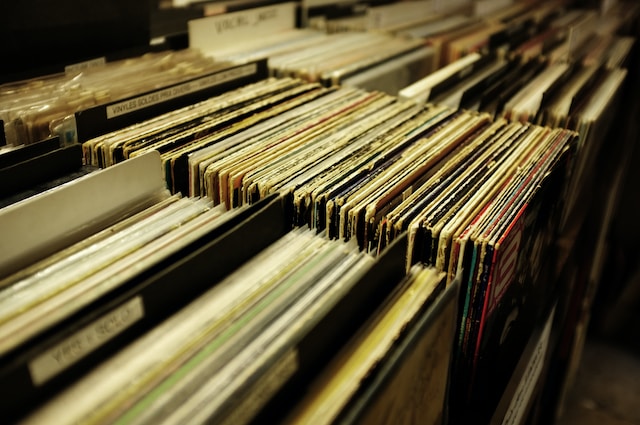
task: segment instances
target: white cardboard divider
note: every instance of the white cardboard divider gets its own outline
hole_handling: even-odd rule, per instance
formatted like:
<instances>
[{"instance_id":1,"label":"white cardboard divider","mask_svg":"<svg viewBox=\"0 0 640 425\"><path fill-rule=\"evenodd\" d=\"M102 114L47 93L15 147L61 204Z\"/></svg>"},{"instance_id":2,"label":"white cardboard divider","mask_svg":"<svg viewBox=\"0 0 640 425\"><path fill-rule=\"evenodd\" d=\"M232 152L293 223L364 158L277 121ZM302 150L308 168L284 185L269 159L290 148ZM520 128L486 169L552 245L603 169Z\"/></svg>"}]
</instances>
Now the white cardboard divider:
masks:
<instances>
[{"instance_id":1,"label":"white cardboard divider","mask_svg":"<svg viewBox=\"0 0 640 425\"><path fill-rule=\"evenodd\" d=\"M257 40L261 37L296 28L295 27L295 13L296 3L291 2L256 8L197 19L188 22L190 47L199 49L204 52L213 52L219 49L226 49L231 46L253 40Z\"/></svg>"},{"instance_id":2,"label":"white cardboard divider","mask_svg":"<svg viewBox=\"0 0 640 425\"><path fill-rule=\"evenodd\" d=\"M4 208L0 210L0 275L1 278L80 240L96 232L95 225L104 222L125 212L144 201L166 191L166 185L162 172L159 152L151 152L139 157L128 160L109 168L97 171L30 198Z\"/></svg>"},{"instance_id":3,"label":"white cardboard divider","mask_svg":"<svg viewBox=\"0 0 640 425\"><path fill-rule=\"evenodd\" d=\"M479 61L482 57L479 53L471 53L453 62L406 87L399 91L398 95L399 99L413 101L423 106L429 99L432 88L456 73L462 72L468 69L470 71L475 62Z\"/></svg>"}]
</instances>

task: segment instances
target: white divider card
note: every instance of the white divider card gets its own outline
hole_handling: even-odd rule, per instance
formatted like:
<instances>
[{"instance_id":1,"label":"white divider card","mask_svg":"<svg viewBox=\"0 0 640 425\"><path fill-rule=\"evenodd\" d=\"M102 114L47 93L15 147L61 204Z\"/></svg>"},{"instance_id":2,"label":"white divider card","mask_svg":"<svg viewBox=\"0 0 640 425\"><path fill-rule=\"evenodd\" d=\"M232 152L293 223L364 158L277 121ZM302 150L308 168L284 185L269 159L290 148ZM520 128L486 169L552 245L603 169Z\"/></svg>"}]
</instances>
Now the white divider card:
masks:
<instances>
[{"instance_id":1,"label":"white divider card","mask_svg":"<svg viewBox=\"0 0 640 425\"><path fill-rule=\"evenodd\" d=\"M102 222L113 216L124 212L143 201L166 191L166 185L163 177L159 153L152 152L103 170L94 172L51 190L12 205L0 210L0 276L5 276L26 266L93 233L90 225Z\"/></svg>"},{"instance_id":2,"label":"white divider card","mask_svg":"<svg viewBox=\"0 0 640 425\"><path fill-rule=\"evenodd\" d=\"M426 0L415 0L368 8L366 16L367 22L367 29L372 30L390 28L414 22L427 20L434 15L435 5L438 1Z\"/></svg>"},{"instance_id":3,"label":"white divider card","mask_svg":"<svg viewBox=\"0 0 640 425\"><path fill-rule=\"evenodd\" d=\"M256 40L262 37L295 28L295 13L296 3L291 2L261 7L192 20L188 23L190 47L199 49L204 52L211 52L223 48L227 48L231 45Z\"/></svg>"}]
</instances>

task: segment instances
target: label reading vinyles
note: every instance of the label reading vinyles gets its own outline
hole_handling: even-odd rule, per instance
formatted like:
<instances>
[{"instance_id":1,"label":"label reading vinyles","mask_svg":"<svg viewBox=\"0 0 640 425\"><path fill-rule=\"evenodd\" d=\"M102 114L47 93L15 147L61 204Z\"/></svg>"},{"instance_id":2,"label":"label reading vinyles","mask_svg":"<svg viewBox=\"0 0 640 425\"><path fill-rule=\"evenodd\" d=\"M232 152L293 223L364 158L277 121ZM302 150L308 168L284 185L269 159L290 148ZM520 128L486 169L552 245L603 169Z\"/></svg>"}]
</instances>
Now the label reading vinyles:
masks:
<instances>
[{"instance_id":1,"label":"label reading vinyles","mask_svg":"<svg viewBox=\"0 0 640 425\"><path fill-rule=\"evenodd\" d=\"M96 320L89 325L76 332L31 361L29 365L30 374L34 385L39 386L58 374L113 338L139 320L144 316L142 297L136 297Z\"/></svg>"},{"instance_id":2,"label":"label reading vinyles","mask_svg":"<svg viewBox=\"0 0 640 425\"><path fill-rule=\"evenodd\" d=\"M180 97L189 94L213 87L236 79L255 74L257 70L256 62L226 70L190 81L142 95L106 106L106 113L107 119L114 118Z\"/></svg>"}]
</instances>

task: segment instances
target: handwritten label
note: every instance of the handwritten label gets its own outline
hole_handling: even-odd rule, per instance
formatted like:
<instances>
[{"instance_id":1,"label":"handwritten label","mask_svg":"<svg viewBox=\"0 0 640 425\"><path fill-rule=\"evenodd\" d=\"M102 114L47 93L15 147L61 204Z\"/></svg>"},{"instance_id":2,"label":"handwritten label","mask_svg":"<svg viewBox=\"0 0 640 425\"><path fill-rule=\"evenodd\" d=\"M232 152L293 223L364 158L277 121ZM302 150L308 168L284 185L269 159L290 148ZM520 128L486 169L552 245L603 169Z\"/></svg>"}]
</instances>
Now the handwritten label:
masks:
<instances>
[{"instance_id":1,"label":"handwritten label","mask_svg":"<svg viewBox=\"0 0 640 425\"><path fill-rule=\"evenodd\" d=\"M119 102L106 106L107 119L111 119L120 116L139 110L170 100L224 83L239 78L251 75L257 73L257 66L254 62L246 65L223 71L164 89L158 90L144 95Z\"/></svg>"},{"instance_id":2,"label":"handwritten label","mask_svg":"<svg viewBox=\"0 0 640 425\"><path fill-rule=\"evenodd\" d=\"M213 28L216 34L221 34L235 31L243 27L255 27L276 19L278 16L278 11L275 7L270 9L264 10L254 14L242 14L236 15L232 13L229 16L213 22Z\"/></svg>"},{"instance_id":3,"label":"handwritten label","mask_svg":"<svg viewBox=\"0 0 640 425\"><path fill-rule=\"evenodd\" d=\"M61 372L77 362L128 328L144 316L142 297L136 297L68 337L33 360L29 365L32 381L36 386L40 386Z\"/></svg>"},{"instance_id":4,"label":"handwritten label","mask_svg":"<svg viewBox=\"0 0 640 425\"><path fill-rule=\"evenodd\" d=\"M261 7L197 19L189 21L189 37L190 47L199 49L205 52L215 52L221 49L226 49L243 42L252 41L260 37L266 36L295 28L295 3L284 3L278 5Z\"/></svg>"}]
</instances>

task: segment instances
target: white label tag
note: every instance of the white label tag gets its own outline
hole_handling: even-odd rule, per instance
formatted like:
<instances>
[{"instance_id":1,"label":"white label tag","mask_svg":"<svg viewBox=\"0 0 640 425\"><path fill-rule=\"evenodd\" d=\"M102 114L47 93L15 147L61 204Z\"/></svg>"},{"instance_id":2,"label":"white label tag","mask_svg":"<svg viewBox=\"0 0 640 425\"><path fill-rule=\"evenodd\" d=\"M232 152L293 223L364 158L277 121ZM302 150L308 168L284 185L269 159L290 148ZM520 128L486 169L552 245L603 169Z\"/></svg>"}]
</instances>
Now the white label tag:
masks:
<instances>
[{"instance_id":1,"label":"white label tag","mask_svg":"<svg viewBox=\"0 0 640 425\"><path fill-rule=\"evenodd\" d=\"M189 43L190 47L199 49L205 52L214 52L221 48L225 48L249 41L253 41L259 38L295 28L295 3L291 2L277 5L260 7L241 11L221 14L189 21Z\"/></svg>"},{"instance_id":2,"label":"white label tag","mask_svg":"<svg viewBox=\"0 0 640 425\"><path fill-rule=\"evenodd\" d=\"M254 74L257 70L257 65L253 63L213 74L171 87L163 89L141 96L106 106L107 119L118 117L129 113L185 95L216 86L232 80Z\"/></svg>"},{"instance_id":3,"label":"white label tag","mask_svg":"<svg viewBox=\"0 0 640 425\"><path fill-rule=\"evenodd\" d=\"M38 387L113 338L142 318L144 314L142 298L138 296L130 300L124 304L68 337L30 362L29 367L33 383Z\"/></svg>"}]
</instances>

